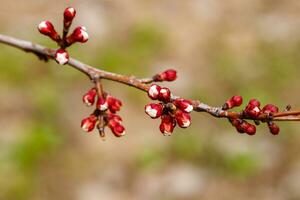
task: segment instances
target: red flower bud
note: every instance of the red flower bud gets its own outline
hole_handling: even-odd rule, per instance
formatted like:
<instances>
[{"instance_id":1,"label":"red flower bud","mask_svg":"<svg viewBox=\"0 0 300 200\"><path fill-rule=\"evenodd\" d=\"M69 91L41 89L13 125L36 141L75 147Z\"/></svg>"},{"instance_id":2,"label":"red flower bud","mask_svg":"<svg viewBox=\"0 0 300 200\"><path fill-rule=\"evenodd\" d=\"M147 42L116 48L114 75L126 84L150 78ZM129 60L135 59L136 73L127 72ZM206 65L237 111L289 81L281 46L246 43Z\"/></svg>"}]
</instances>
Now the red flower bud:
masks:
<instances>
[{"instance_id":1,"label":"red flower bud","mask_svg":"<svg viewBox=\"0 0 300 200\"><path fill-rule=\"evenodd\" d=\"M247 133L249 135L254 135L256 132L256 127L253 125L249 123L244 120L238 119L230 119L230 123L231 122L234 127L235 125L236 130L240 133Z\"/></svg>"},{"instance_id":2,"label":"red flower bud","mask_svg":"<svg viewBox=\"0 0 300 200\"><path fill-rule=\"evenodd\" d=\"M109 121L108 125L111 130L116 137L121 137L121 136L125 135L125 130L124 126L121 125L120 122L112 119L112 120Z\"/></svg>"},{"instance_id":3,"label":"red flower bud","mask_svg":"<svg viewBox=\"0 0 300 200\"><path fill-rule=\"evenodd\" d=\"M235 127L238 132L242 134L243 133L245 133L245 130L242 126L242 124L237 124Z\"/></svg>"},{"instance_id":4,"label":"red flower bud","mask_svg":"<svg viewBox=\"0 0 300 200\"><path fill-rule=\"evenodd\" d=\"M171 98L171 93L169 89L170 88L163 87L159 92L158 98L160 101L169 102Z\"/></svg>"},{"instance_id":5,"label":"red flower bud","mask_svg":"<svg viewBox=\"0 0 300 200\"><path fill-rule=\"evenodd\" d=\"M163 105L161 104L149 103L151 104L147 104L145 107L145 110L146 114L150 116L150 117L154 119L160 117L162 115L163 111Z\"/></svg>"},{"instance_id":6,"label":"red flower bud","mask_svg":"<svg viewBox=\"0 0 300 200\"><path fill-rule=\"evenodd\" d=\"M87 132L91 132L94 128L97 121L97 117L94 115L92 115L82 120L81 124L81 128L85 131Z\"/></svg>"},{"instance_id":7,"label":"red flower bud","mask_svg":"<svg viewBox=\"0 0 300 200\"><path fill-rule=\"evenodd\" d=\"M254 135L256 133L256 129L255 125L253 125L247 122L244 122L242 125L242 126L244 129L245 133L247 133L249 135Z\"/></svg>"},{"instance_id":8,"label":"red flower bud","mask_svg":"<svg viewBox=\"0 0 300 200\"><path fill-rule=\"evenodd\" d=\"M259 107L260 106L260 102L258 100L254 99L250 100L244 111L244 113L245 115L253 118L257 118L259 115L261 111Z\"/></svg>"},{"instance_id":9,"label":"red flower bud","mask_svg":"<svg viewBox=\"0 0 300 200\"><path fill-rule=\"evenodd\" d=\"M169 115L164 115L160 118L162 119L159 128L161 132L165 136L170 136L173 132L174 128L176 125L176 123L173 117Z\"/></svg>"},{"instance_id":10,"label":"red flower bud","mask_svg":"<svg viewBox=\"0 0 300 200\"><path fill-rule=\"evenodd\" d=\"M38 25L38 29L41 34L48 36L53 40L55 41L59 41L60 39L60 37L54 28L53 24L49 21L43 21Z\"/></svg>"},{"instance_id":11,"label":"red flower bud","mask_svg":"<svg viewBox=\"0 0 300 200\"><path fill-rule=\"evenodd\" d=\"M55 59L58 64L63 65L67 64L69 60L69 56L68 52L63 49L58 49L55 53Z\"/></svg>"},{"instance_id":12,"label":"red flower bud","mask_svg":"<svg viewBox=\"0 0 300 200\"><path fill-rule=\"evenodd\" d=\"M268 122L269 131L274 135L278 135L280 131L280 129L278 125L273 122Z\"/></svg>"},{"instance_id":13,"label":"red flower bud","mask_svg":"<svg viewBox=\"0 0 300 200\"><path fill-rule=\"evenodd\" d=\"M72 7L69 7L65 9L64 12L64 19L65 23L68 23L72 21L76 14L76 10Z\"/></svg>"},{"instance_id":14,"label":"red flower bud","mask_svg":"<svg viewBox=\"0 0 300 200\"><path fill-rule=\"evenodd\" d=\"M83 99L82 99L84 103L88 106L92 106L94 104L95 98L97 94L96 90L97 89L93 88L87 92L83 97Z\"/></svg>"},{"instance_id":15,"label":"red flower bud","mask_svg":"<svg viewBox=\"0 0 300 200\"><path fill-rule=\"evenodd\" d=\"M106 100L107 99L101 98L103 97L99 97L97 101L96 106L100 111L104 111L108 109L108 104Z\"/></svg>"},{"instance_id":16,"label":"red flower bud","mask_svg":"<svg viewBox=\"0 0 300 200\"><path fill-rule=\"evenodd\" d=\"M236 129L239 133L245 133L244 128L243 129L242 125L244 121L240 119L232 118L228 120L231 122L231 123Z\"/></svg>"},{"instance_id":17,"label":"red flower bud","mask_svg":"<svg viewBox=\"0 0 300 200\"><path fill-rule=\"evenodd\" d=\"M122 102L119 100L109 95L106 98L107 103L108 105L108 109L113 113L114 113L120 110L121 106L122 106Z\"/></svg>"},{"instance_id":18,"label":"red flower bud","mask_svg":"<svg viewBox=\"0 0 300 200\"><path fill-rule=\"evenodd\" d=\"M79 42L84 43L88 41L89 36L87 32L85 27L84 26L80 26L76 28L75 28L72 34L67 38L67 42L70 44L74 43L75 42Z\"/></svg>"},{"instance_id":19,"label":"red flower bud","mask_svg":"<svg viewBox=\"0 0 300 200\"><path fill-rule=\"evenodd\" d=\"M242 104L243 100L241 96L234 96L230 98L223 106L223 108L224 110L231 109L231 108L240 106Z\"/></svg>"},{"instance_id":20,"label":"red flower bud","mask_svg":"<svg viewBox=\"0 0 300 200\"><path fill-rule=\"evenodd\" d=\"M266 105L262 108L262 112L267 114L272 113L277 113L279 111L278 107L272 104L268 104Z\"/></svg>"},{"instance_id":21,"label":"red flower bud","mask_svg":"<svg viewBox=\"0 0 300 200\"><path fill-rule=\"evenodd\" d=\"M153 100L157 100L160 92L161 88L159 85L153 84L152 84L149 89L148 92L148 96Z\"/></svg>"},{"instance_id":22,"label":"red flower bud","mask_svg":"<svg viewBox=\"0 0 300 200\"><path fill-rule=\"evenodd\" d=\"M172 69L169 69L161 73L156 75L155 77L154 75L154 81L172 81L176 80L177 76L177 72L176 71Z\"/></svg>"},{"instance_id":23,"label":"red flower bud","mask_svg":"<svg viewBox=\"0 0 300 200\"><path fill-rule=\"evenodd\" d=\"M173 103L174 103L177 108L187 113L189 113L193 111L193 106L191 101L185 99L177 98L179 99L175 99Z\"/></svg>"},{"instance_id":24,"label":"red flower bud","mask_svg":"<svg viewBox=\"0 0 300 200\"><path fill-rule=\"evenodd\" d=\"M190 126L191 124L191 118L190 114L187 113L180 110L176 110L175 114L175 118L178 125L182 128L186 128Z\"/></svg>"},{"instance_id":25,"label":"red flower bud","mask_svg":"<svg viewBox=\"0 0 300 200\"><path fill-rule=\"evenodd\" d=\"M260 102L259 101L255 99L251 99L248 104L249 105L251 105L255 107L259 107L260 106Z\"/></svg>"}]
</instances>

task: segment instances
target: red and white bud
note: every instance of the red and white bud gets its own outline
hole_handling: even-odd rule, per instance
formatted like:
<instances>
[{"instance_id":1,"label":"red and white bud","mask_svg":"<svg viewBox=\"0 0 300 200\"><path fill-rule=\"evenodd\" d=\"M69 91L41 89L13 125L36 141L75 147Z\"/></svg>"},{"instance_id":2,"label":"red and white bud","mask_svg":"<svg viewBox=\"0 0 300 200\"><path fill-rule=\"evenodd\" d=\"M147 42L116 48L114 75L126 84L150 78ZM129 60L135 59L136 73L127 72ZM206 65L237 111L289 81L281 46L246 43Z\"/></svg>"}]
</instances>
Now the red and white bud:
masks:
<instances>
[{"instance_id":1,"label":"red and white bud","mask_svg":"<svg viewBox=\"0 0 300 200\"><path fill-rule=\"evenodd\" d=\"M161 104L149 103L151 104L147 104L145 107L145 110L146 114L150 116L150 117L154 119L160 117L162 115L163 111L163 105Z\"/></svg>"},{"instance_id":2,"label":"red and white bud","mask_svg":"<svg viewBox=\"0 0 300 200\"><path fill-rule=\"evenodd\" d=\"M193 106L191 101L185 99L177 98L179 99L175 99L173 103L174 103L177 108L187 113L189 113L193 111Z\"/></svg>"},{"instance_id":3,"label":"red and white bud","mask_svg":"<svg viewBox=\"0 0 300 200\"><path fill-rule=\"evenodd\" d=\"M113 113L115 113L120 110L121 106L122 106L122 102L119 100L109 95L106 98L106 100L108 105L108 109Z\"/></svg>"},{"instance_id":4,"label":"red and white bud","mask_svg":"<svg viewBox=\"0 0 300 200\"><path fill-rule=\"evenodd\" d=\"M261 111L260 107L259 109L260 103L258 100L254 99L253 99L251 100L250 100L244 111L244 113L245 115L253 118L257 118L259 115Z\"/></svg>"},{"instance_id":5,"label":"red and white bud","mask_svg":"<svg viewBox=\"0 0 300 200\"><path fill-rule=\"evenodd\" d=\"M96 95L97 95L97 92L95 88L93 88L87 92L83 97L82 99L84 104L85 103L87 106L92 106L94 104Z\"/></svg>"},{"instance_id":6,"label":"red and white bud","mask_svg":"<svg viewBox=\"0 0 300 200\"><path fill-rule=\"evenodd\" d=\"M224 110L231 109L231 108L240 106L242 104L243 100L241 96L234 96L232 97L227 101L226 102L223 106L222 109Z\"/></svg>"},{"instance_id":7,"label":"red and white bud","mask_svg":"<svg viewBox=\"0 0 300 200\"><path fill-rule=\"evenodd\" d=\"M158 98L160 101L169 102L171 98L171 92L169 88L164 87L162 88L161 88L160 92L159 90Z\"/></svg>"},{"instance_id":8,"label":"red and white bud","mask_svg":"<svg viewBox=\"0 0 300 200\"><path fill-rule=\"evenodd\" d=\"M91 132L95 127L97 121L97 117L94 115L92 115L82 120L81 124L81 128L85 131L87 132Z\"/></svg>"},{"instance_id":9,"label":"red and white bud","mask_svg":"<svg viewBox=\"0 0 300 200\"><path fill-rule=\"evenodd\" d=\"M177 74L176 70L170 69L167 70L161 73L156 75L155 77L154 75L154 81L172 81L176 80L177 76Z\"/></svg>"},{"instance_id":10,"label":"red and white bud","mask_svg":"<svg viewBox=\"0 0 300 200\"><path fill-rule=\"evenodd\" d=\"M97 101L96 106L100 111L104 111L108 109L108 104L105 98L99 97Z\"/></svg>"},{"instance_id":11,"label":"red and white bud","mask_svg":"<svg viewBox=\"0 0 300 200\"><path fill-rule=\"evenodd\" d=\"M279 111L278 107L272 104L268 104L266 105L262 108L262 112L268 114L273 113L277 113Z\"/></svg>"},{"instance_id":12,"label":"red and white bud","mask_svg":"<svg viewBox=\"0 0 300 200\"><path fill-rule=\"evenodd\" d=\"M67 64L69 60L69 55L67 51L63 49L58 49L55 53L55 59L58 64L63 65Z\"/></svg>"},{"instance_id":13,"label":"red and white bud","mask_svg":"<svg viewBox=\"0 0 300 200\"><path fill-rule=\"evenodd\" d=\"M114 120L110 120L108 124L109 127L113 133L116 137L120 137L125 135L125 130L124 126L122 126L119 122Z\"/></svg>"},{"instance_id":14,"label":"red and white bud","mask_svg":"<svg viewBox=\"0 0 300 200\"><path fill-rule=\"evenodd\" d=\"M270 133L274 135L278 135L280 131L280 129L278 125L273 122L268 122L268 125Z\"/></svg>"},{"instance_id":15,"label":"red and white bud","mask_svg":"<svg viewBox=\"0 0 300 200\"><path fill-rule=\"evenodd\" d=\"M46 20L46 21L39 22L41 23L38 25L38 29L41 34L48 36L53 40L55 41L59 41L60 40L60 36L59 35L56 31L52 23L51 22Z\"/></svg>"},{"instance_id":16,"label":"red and white bud","mask_svg":"<svg viewBox=\"0 0 300 200\"><path fill-rule=\"evenodd\" d=\"M162 119L159 128L161 132L164 136L170 136L173 132L174 128L176 125L176 123L173 117L169 115L164 115L160 118Z\"/></svg>"},{"instance_id":17,"label":"red and white bud","mask_svg":"<svg viewBox=\"0 0 300 200\"><path fill-rule=\"evenodd\" d=\"M75 42L79 42L84 43L88 41L89 37L88 33L87 32L85 27L83 26L78 26L80 27L75 28L72 34L67 38L67 42L70 44L71 44Z\"/></svg>"},{"instance_id":18,"label":"red and white bud","mask_svg":"<svg viewBox=\"0 0 300 200\"><path fill-rule=\"evenodd\" d=\"M182 128L186 128L190 126L191 124L191 118L190 114L187 113L180 110L176 110L175 114L175 118L177 123L179 126L180 127Z\"/></svg>"},{"instance_id":19,"label":"red and white bud","mask_svg":"<svg viewBox=\"0 0 300 200\"><path fill-rule=\"evenodd\" d=\"M159 85L153 84L152 84L149 89L148 92L148 96L153 100L157 100L160 92L161 88Z\"/></svg>"},{"instance_id":20,"label":"red and white bud","mask_svg":"<svg viewBox=\"0 0 300 200\"><path fill-rule=\"evenodd\" d=\"M76 10L72 7L69 7L65 9L64 12L64 21L65 23L69 23L72 22L72 21L74 18L76 14Z\"/></svg>"}]
</instances>

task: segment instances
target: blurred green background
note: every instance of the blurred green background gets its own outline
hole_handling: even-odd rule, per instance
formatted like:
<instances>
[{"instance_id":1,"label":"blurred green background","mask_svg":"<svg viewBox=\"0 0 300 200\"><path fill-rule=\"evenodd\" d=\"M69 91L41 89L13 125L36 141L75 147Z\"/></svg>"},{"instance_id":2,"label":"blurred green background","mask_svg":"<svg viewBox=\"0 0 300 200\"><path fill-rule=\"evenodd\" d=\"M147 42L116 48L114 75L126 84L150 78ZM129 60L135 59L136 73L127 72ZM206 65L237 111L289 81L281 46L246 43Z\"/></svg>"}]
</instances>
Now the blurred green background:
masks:
<instances>
[{"instance_id":1,"label":"blurred green background","mask_svg":"<svg viewBox=\"0 0 300 200\"><path fill-rule=\"evenodd\" d=\"M205 114L193 114L193 126L187 130L177 129L172 137L163 137L158 130L159 120L151 120L144 114L143 107L149 100L144 93L122 85L105 81L105 90L123 101L124 106L121 112L128 134L122 138L116 138L108 132L105 142L101 141L96 131L92 134L82 133L79 121L93 111L82 104L81 97L92 85L84 75L66 66L59 66L55 62L43 63L34 56L4 45L0 44L0 200L21 200L70 199L74 200L119 199L160 199L164 200L203 199L228 199L293 200L300 199L300 156L299 152L300 136L300 123L280 123L281 131L279 136L271 136L264 125L259 127L255 137L237 134L227 121L215 119ZM300 108L299 82L300 20L300 4L298 0L246 0L242 1L232 0L225 1L217 0L108 0L60 1L29 0L24 1L0 1L0 33L36 42L55 48L54 43L38 33L36 27L39 22L46 19L52 21L58 31L62 30L62 13L65 7L72 5L78 10L73 27L83 25L87 27L90 37L89 43L72 46L69 51L72 56L96 67L115 72L145 77L168 68L175 68L179 74L178 81L166 84L180 96L195 98L213 105L222 105L226 99L236 94L242 95L246 101L255 96L264 103L276 103L282 110L288 103Z\"/></svg>"}]
</instances>

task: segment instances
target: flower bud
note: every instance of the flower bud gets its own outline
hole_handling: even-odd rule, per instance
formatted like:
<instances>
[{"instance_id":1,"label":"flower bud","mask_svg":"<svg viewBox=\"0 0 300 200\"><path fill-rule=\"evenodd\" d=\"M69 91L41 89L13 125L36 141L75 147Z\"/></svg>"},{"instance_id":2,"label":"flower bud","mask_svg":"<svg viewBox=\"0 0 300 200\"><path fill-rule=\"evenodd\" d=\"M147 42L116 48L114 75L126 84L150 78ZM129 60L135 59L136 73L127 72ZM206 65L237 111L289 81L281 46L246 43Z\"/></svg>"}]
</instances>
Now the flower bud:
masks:
<instances>
[{"instance_id":1,"label":"flower bud","mask_svg":"<svg viewBox=\"0 0 300 200\"><path fill-rule=\"evenodd\" d=\"M154 119L160 117L162 115L163 111L163 105L161 104L149 103L151 104L147 104L145 107L145 110L146 114L150 116L150 117Z\"/></svg>"},{"instance_id":2,"label":"flower bud","mask_svg":"<svg viewBox=\"0 0 300 200\"><path fill-rule=\"evenodd\" d=\"M95 98L97 94L96 90L97 89L93 88L87 92L83 97L83 99L82 99L84 103L88 106L92 106L94 104Z\"/></svg>"},{"instance_id":3,"label":"flower bud","mask_svg":"<svg viewBox=\"0 0 300 200\"><path fill-rule=\"evenodd\" d=\"M55 41L59 41L60 39L60 37L54 28L53 24L49 21L43 21L38 25L38 29L41 34L48 36L53 40Z\"/></svg>"},{"instance_id":4,"label":"flower bud","mask_svg":"<svg viewBox=\"0 0 300 200\"><path fill-rule=\"evenodd\" d=\"M177 98L179 99L175 99L173 103L174 103L177 108L187 113L189 113L193 111L193 106L191 101L185 99Z\"/></svg>"},{"instance_id":5,"label":"flower bud","mask_svg":"<svg viewBox=\"0 0 300 200\"><path fill-rule=\"evenodd\" d=\"M256 133L256 129L255 125L253 125L247 122L244 122L242 125L242 126L244 129L245 133L247 133L249 135L254 135Z\"/></svg>"},{"instance_id":6,"label":"flower bud","mask_svg":"<svg viewBox=\"0 0 300 200\"><path fill-rule=\"evenodd\" d=\"M187 113L180 110L177 110L175 113L175 117L176 121L179 126L179 127L184 128L186 128L190 126L191 124L191 118L190 114Z\"/></svg>"},{"instance_id":7,"label":"flower bud","mask_svg":"<svg viewBox=\"0 0 300 200\"><path fill-rule=\"evenodd\" d=\"M72 7L69 7L65 9L64 12L64 21L65 23L69 23L72 22L72 21L74 18L76 14L76 10Z\"/></svg>"},{"instance_id":8,"label":"flower bud","mask_svg":"<svg viewBox=\"0 0 300 200\"><path fill-rule=\"evenodd\" d=\"M171 93L169 88L164 87L159 91L158 98L159 100L165 102L169 102L171 98Z\"/></svg>"},{"instance_id":9,"label":"flower bud","mask_svg":"<svg viewBox=\"0 0 300 200\"><path fill-rule=\"evenodd\" d=\"M262 108L262 112L268 114L273 113L277 113L279 111L278 107L272 104L268 104L266 105Z\"/></svg>"},{"instance_id":10,"label":"flower bud","mask_svg":"<svg viewBox=\"0 0 300 200\"><path fill-rule=\"evenodd\" d=\"M104 97L99 97L97 101L96 106L100 111L104 111L108 109L108 104L106 100L107 99L102 98Z\"/></svg>"},{"instance_id":11,"label":"flower bud","mask_svg":"<svg viewBox=\"0 0 300 200\"><path fill-rule=\"evenodd\" d=\"M232 97L224 104L222 109L224 110L231 109L231 108L240 106L242 104L243 100L241 96L234 96Z\"/></svg>"},{"instance_id":12,"label":"flower bud","mask_svg":"<svg viewBox=\"0 0 300 200\"><path fill-rule=\"evenodd\" d=\"M149 89L148 92L148 96L153 100L157 100L160 92L161 88L159 85L153 84L152 84Z\"/></svg>"},{"instance_id":13,"label":"flower bud","mask_svg":"<svg viewBox=\"0 0 300 200\"><path fill-rule=\"evenodd\" d=\"M228 120L230 121L230 123L234 126L239 133L245 133L244 128L243 129L242 124L244 121L240 119L232 118Z\"/></svg>"},{"instance_id":14,"label":"flower bud","mask_svg":"<svg viewBox=\"0 0 300 200\"><path fill-rule=\"evenodd\" d=\"M258 100L254 99L253 99L251 100L250 100L244 111L244 114L249 117L256 118L258 117L261 111L259 107L260 106L260 102Z\"/></svg>"},{"instance_id":15,"label":"flower bud","mask_svg":"<svg viewBox=\"0 0 300 200\"><path fill-rule=\"evenodd\" d=\"M268 122L269 131L274 135L278 135L280 131L280 129L278 125L273 122Z\"/></svg>"},{"instance_id":16,"label":"flower bud","mask_svg":"<svg viewBox=\"0 0 300 200\"><path fill-rule=\"evenodd\" d=\"M108 109L113 113L114 113L120 110L121 106L122 106L122 102L119 100L109 95L106 98L107 103L108 105Z\"/></svg>"},{"instance_id":17,"label":"flower bud","mask_svg":"<svg viewBox=\"0 0 300 200\"><path fill-rule=\"evenodd\" d=\"M58 64L63 65L67 64L69 60L69 56L68 52L63 49L58 49L55 53L55 59Z\"/></svg>"},{"instance_id":18,"label":"flower bud","mask_svg":"<svg viewBox=\"0 0 300 200\"><path fill-rule=\"evenodd\" d=\"M94 115L92 115L82 120L81 124L81 128L85 131L87 132L91 132L94 128L96 124L97 120L97 117Z\"/></svg>"},{"instance_id":19,"label":"flower bud","mask_svg":"<svg viewBox=\"0 0 300 200\"><path fill-rule=\"evenodd\" d=\"M173 117L169 115L164 115L160 118L162 119L159 128L161 132L165 136L170 136L173 132L174 128L176 125L176 123Z\"/></svg>"},{"instance_id":20,"label":"flower bud","mask_svg":"<svg viewBox=\"0 0 300 200\"><path fill-rule=\"evenodd\" d=\"M72 34L67 38L67 43L68 41L69 45L75 42L79 42L83 43L87 42L89 37L85 27L84 26L80 26L76 28L75 28Z\"/></svg>"},{"instance_id":21,"label":"flower bud","mask_svg":"<svg viewBox=\"0 0 300 200\"><path fill-rule=\"evenodd\" d=\"M113 133L116 137L120 137L124 135L125 135L125 130L124 126L121 125L120 122L114 120L110 120L108 124L109 127Z\"/></svg>"},{"instance_id":22,"label":"flower bud","mask_svg":"<svg viewBox=\"0 0 300 200\"><path fill-rule=\"evenodd\" d=\"M176 70L170 69L167 70L161 73L156 75L155 77L154 75L154 81L172 81L176 80L177 76L177 74Z\"/></svg>"},{"instance_id":23,"label":"flower bud","mask_svg":"<svg viewBox=\"0 0 300 200\"><path fill-rule=\"evenodd\" d=\"M260 102L259 101L255 99L251 99L248 104L249 105L256 107L259 107L260 106Z\"/></svg>"}]
</instances>

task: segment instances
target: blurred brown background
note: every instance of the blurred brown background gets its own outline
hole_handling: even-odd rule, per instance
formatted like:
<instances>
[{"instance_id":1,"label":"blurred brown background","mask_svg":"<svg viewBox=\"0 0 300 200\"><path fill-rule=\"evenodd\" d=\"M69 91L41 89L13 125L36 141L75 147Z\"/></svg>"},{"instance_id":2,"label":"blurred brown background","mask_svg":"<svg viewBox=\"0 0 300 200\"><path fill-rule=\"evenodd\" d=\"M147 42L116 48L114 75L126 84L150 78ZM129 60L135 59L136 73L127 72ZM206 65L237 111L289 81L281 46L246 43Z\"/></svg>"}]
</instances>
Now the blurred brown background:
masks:
<instances>
[{"instance_id":1,"label":"blurred brown background","mask_svg":"<svg viewBox=\"0 0 300 200\"><path fill-rule=\"evenodd\" d=\"M107 199L111 200L126 199L164 199L168 200L195 199L228 199L293 200L300 199L300 142L300 123L280 123L281 131L279 136L272 136L264 124L259 127L255 137L237 134L226 120L215 119L205 114L193 114L193 126L187 130L177 129L172 137L163 137L158 130L159 120L151 120L144 114L143 106L150 101L143 92L115 83L105 82L106 91L123 100L124 106L121 113L128 134L122 138L116 138L108 132L105 143L100 140L96 131L92 134L82 133L79 121L93 111L82 104L81 97L92 85L85 76L71 68L59 66L52 61L48 63L41 62L32 55L0 44L0 199L11 200L17 199L44 200L61 199L86 200ZM222 105L226 99L236 94L242 95L246 101L253 97L260 99L263 104L274 103L283 109L288 103L300 108L299 84L300 18L300 0L226 0L96 0L74 1L12 0L8 1L0 0L0 33L40 43L55 48L54 43L38 33L36 27L41 20L50 19L60 32L62 28L62 13L65 7L72 5L78 10L74 25L85 25L91 38L85 45L78 44L70 48L71 55L89 64L106 70L145 77L170 67L177 69L179 73L179 80L169 85L178 95L202 100L212 105Z\"/></svg>"}]
</instances>

